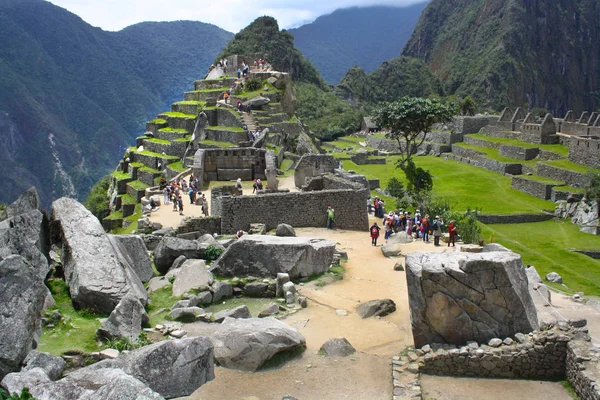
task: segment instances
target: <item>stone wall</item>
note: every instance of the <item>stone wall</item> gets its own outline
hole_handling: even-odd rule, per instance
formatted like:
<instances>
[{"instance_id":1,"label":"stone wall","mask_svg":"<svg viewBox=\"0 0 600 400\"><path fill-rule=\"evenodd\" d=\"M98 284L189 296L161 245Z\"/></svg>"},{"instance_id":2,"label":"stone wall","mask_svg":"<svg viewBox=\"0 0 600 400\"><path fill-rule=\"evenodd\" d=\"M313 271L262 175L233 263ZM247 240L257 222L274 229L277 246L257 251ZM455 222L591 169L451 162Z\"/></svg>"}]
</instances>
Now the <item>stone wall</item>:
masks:
<instances>
[{"instance_id":1,"label":"stone wall","mask_svg":"<svg viewBox=\"0 0 600 400\"><path fill-rule=\"evenodd\" d=\"M201 236L205 234L211 234L211 235L215 233L220 234L221 232L221 218L213 216L214 217L198 217L186 218L179 227L175 230L175 235L187 234L192 232L197 233Z\"/></svg>"},{"instance_id":2,"label":"stone wall","mask_svg":"<svg viewBox=\"0 0 600 400\"><path fill-rule=\"evenodd\" d=\"M549 220L555 217L551 214L489 214L485 215L481 214L477 216L478 221L485 224L509 224L524 223L541 222Z\"/></svg>"},{"instance_id":3,"label":"stone wall","mask_svg":"<svg viewBox=\"0 0 600 400\"><path fill-rule=\"evenodd\" d=\"M514 176L511 181L511 187L520 191L526 193L544 200L549 200L552 196L552 189L554 186L558 186L558 184L552 184L538 181L525 178L527 177Z\"/></svg>"},{"instance_id":4,"label":"stone wall","mask_svg":"<svg viewBox=\"0 0 600 400\"><path fill-rule=\"evenodd\" d=\"M367 146L371 147L375 149L384 151L389 152L395 152L399 151L399 147L397 142L389 139L380 138L376 137L369 136L366 140Z\"/></svg>"},{"instance_id":5,"label":"stone wall","mask_svg":"<svg viewBox=\"0 0 600 400\"><path fill-rule=\"evenodd\" d=\"M227 142L232 143L237 145L240 142L246 141L248 138L248 132L238 132L230 130L222 129L215 129L209 128L205 130L205 139L221 142Z\"/></svg>"},{"instance_id":6,"label":"stone wall","mask_svg":"<svg viewBox=\"0 0 600 400\"><path fill-rule=\"evenodd\" d=\"M239 196L243 194L242 190L238 189L235 185L222 185L224 186L211 187L211 207L210 214L213 216L218 216L222 215L221 204L220 198L224 196Z\"/></svg>"},{"instance_id":7,"label":"stone wall","mask_svg":"<svg viewBox=\"0 0 600 400\"><path fill-rule=\"evenodd\" d=\"M256 179L254 178L266 179L267 157L274 157L274 152L270 152L265 149L247 148L224 148L219 149L201 149L196 152L194 157L193 174L199 178L201 186L206 182L215 181L224 181L235 180L239 178L246 181Z\"/></svg>"},{"instance_id":8,"label":"stone wall","mask_svg":"<svg viewBox=\"0 0 600 400\"><path fill-rule=\"evenodd\" d=\"M593 168L600 168L600 137L571 137L568 141L569 152L568 157L569 161Z\"/></svg>"},{"instance_id":9,"label":"stone wall","mask_svg":"<svg viewBox=\"0 0 600 400\"><path fill-rule=\"evenodd\" d=\"M534 159L538 156L539 152L539 148L526 148L518 146L506 145L500 145L499 148L499 154L506 157L513 158L521 160L530 160Z\"/></svg>"},{"instance_id":10,"label":"stone wall","mask_svg":"<svg viewBox=\"0 0 600 400\"><path fill-rule=\"evenodd\" d=\"M240 116L237 112L225 107L217 107L216 109L212 109L204 111L208 119L208 124L211 126L225 126L242 127Z\"/></svg>"},{"instance_id":11,"label":"stone wall","mask_svg":"<svg viewBox=\"0 0 600 400\"><path fill-rule=\"evenodd\" d=\"M351 161L358 165L374 164L383 165L381 164L386 164L386 159L384 158L369 158L368 154L362 153L361 154L357 154L351 157Z\"/></svg>"},{"instance_id":12,"label":"stone wall","mask_svg":"<svg viewBox=\"0 0 600 400\"><path fill-rule=\"evenodd\" d=\"M496 173L512 175L519 175L523 173L522 164L508 163L498 161L490 159L483 157L475 159L464 157L458 156L454 154L445 155L446 159L453 159L457 161L475 166L489 170Z\"/></svg>"},{"instance_id":13,"label":"stone wall","mask_svg":"<svg viewBox=\"0 0 600 400\"><path fill-rule=\"evenodd\" d=\"M600 360L598 349L589 342L578 340L569 342L567 346L566 361L566 377L574 391L581 399L592 400L600 400L600 386L596 383L600 381L600 374L597 367Z\"/></svg>"},{"instance_id":14,"label":"stone wall","mask_svg":"<svg viewBox=\"0 0 600 400\"><path fill-rule=\"evenodd\" d=\"M584 174L577 172L563 169L549 165L541 163L536 163L535 170L536 174L542 176L546 177L560 181L566 182L567 185L577 187L584 187L586 183L586 179Z\"/></svg>"},{"instance_id":15,"label":"stone wall","mask_svg":"<svg viewBox=\"0 0 600 400\"><path fill-rule=\"evenodd\" d=\"M455 117L453 121L453 131L458 134L462 135L479 132L482 128L498 121L498 116L462 116L460 117Z\"/></svg>"},{"instance_id":16,"label":"stone wall","mask_svg":"<svg viewBox=\"0 0 600 400\"><path fill-rule=\"evenodd\" d=\"M464 138L464 143L475 146L482 147L497 149L500 147L500 143L477 138L473 137L469 135L465 135Z\"/></svg>"},{"instance_id":17,"label":"stone wall","mask_svg":"<svg viewBox=\"0 0 600 400\"><path fill-rule=\"evenodd\" d=\"M335 169L339 168L339 161L332 156L328 155L312 154L304 154L296 166L294 174L295 187L301 187L306 183L308 178L320 175L326 173L332 173Z\"/></svg>"},{"instance_id":18,"label":"stone wall","mask_svg":"<svg viewBox=\"0 0 600 400\"><path fill-rule=\"evenodd\" d=\"M272 229L281 223L286 223L296 227L325 227L327 219L327 206L331 205L335 210L335 228L367 231L369 226L365 200L369 194L367 190L344 189L346 190L329 190L319 191L266 194L258 196L221 197L222 220L221 229L222 233L234 233L239 230L248 230L250 223L264 223L268 229Z\"/></svg>"}]
</instances>

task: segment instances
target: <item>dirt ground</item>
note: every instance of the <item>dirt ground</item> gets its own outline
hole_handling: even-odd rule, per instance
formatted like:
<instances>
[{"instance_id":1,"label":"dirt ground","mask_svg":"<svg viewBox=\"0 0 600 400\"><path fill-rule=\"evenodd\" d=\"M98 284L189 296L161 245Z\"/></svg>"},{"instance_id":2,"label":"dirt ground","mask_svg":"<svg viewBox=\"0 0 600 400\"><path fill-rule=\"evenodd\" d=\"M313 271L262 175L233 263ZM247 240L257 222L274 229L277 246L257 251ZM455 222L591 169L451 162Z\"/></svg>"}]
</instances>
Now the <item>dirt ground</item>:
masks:
<instances>
[{"instance_id":1,"label":"dirt ground","mask_svg":"<svg viewBox=\"0 0 600 400\"><path fill-rule=\"evenodd\" d=\"M348 251L349 260L345 265L344 279L322 287L311 284L298 286L299 292L309 299L309 307L286 318L285 322L299 330L307 340L307 351L279 367L253 372L243 372L215 367L215 379L198 389L189 399L202 400L214 399L227 400L278 400L287 395L303 400L331 399L388 399L392 398L391 357L412 344L405 272L393 271L393 266L404 258L389 259L382 256L381 246L372 247L368 232L361 232L312 228L296 229L298 235L330 239L338 243L338 248ZM530 400L569 399L567 391L558 383L550 382L476 379L422 376L422 385L426 400L483 399L497 400L526 398ZM573 302L569 297L553 293L553 307L540 307L540 319L556 319L560 315L568 318L587 317L593 335L600 338L600 312L596 305L585 305ZM361 320L353 311L360 302L390 297L396 303L398 311L384 318ZM316 353L325 341L334 337L346 337L358 351L355 355L345 358L325 358ZM403 246L403 253L422 251L457 251L458 248L438 247L419 241ZM164 227L178 224L178 216L169 209L152 215L153 220L163 220ZM207 335L214 329L208 324L191 324L186 326L190 335ZM346 310L347 316L338 315L335 310ZM286 185L293 186L293 181L287 178Z\"/></svg>"}]
</instances>

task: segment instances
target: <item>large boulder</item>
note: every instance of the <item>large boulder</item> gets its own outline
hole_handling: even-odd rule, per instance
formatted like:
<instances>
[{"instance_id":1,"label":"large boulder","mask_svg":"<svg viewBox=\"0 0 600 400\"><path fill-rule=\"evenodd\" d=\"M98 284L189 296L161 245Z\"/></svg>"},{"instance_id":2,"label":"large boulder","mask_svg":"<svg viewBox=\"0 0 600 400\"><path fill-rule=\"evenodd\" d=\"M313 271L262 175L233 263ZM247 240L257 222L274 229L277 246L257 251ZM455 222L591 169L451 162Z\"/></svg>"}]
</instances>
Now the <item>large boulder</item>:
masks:
<instances>
[{"instance_id":1,"label":"large boulder","mask_svg":"<svg viewBox=\"0 0 600 400\"><path fill-rule=\"evenodd\" d=\"M66 363L64 359L60 357L54 356L48 353L45 353L33 350L28 355L24 361L25 366L23 367L22 371L27 371L36 368L41 368L47 375L53 381L60 379L66 367Z\"/></svg>"},{"instance_id":2,"label":"large boulder","mask_svg":"<svg viewBox=\"0 0 600 400\"><path fill-rule=\"evenodd\" d=\"M164 237L155 249L154 258L155 266L159 273L166 274L171 267L176 258L182 255L189 259L204 259L208 247L213 246L220 248L224 250L224 247L216 241L212 242L203 241L202 237L197 241L183 239L172 237Z\"/></svg>"},{"instance_id":3,"label":"large boulder","mask_svg":"<svg viewBox=\"0 0 600 400\"><path fill-rule=\"evenodd\" d=\"M152 262L150 258L148 250L142 237L138 235L108 235L111 237L118 243L116 246L123 256L128 259L131 267L141 281L145 283L155 276L152 266Z\"/></svg>"},{"instance_id":4,"label":"large boulder","mask_svg":"<svg viewBox=\"0 0 600 400\"><path fill-rule=\"evenodd\" d=\"M20 393L24 387L28 387L31 394L38 400L52 400L75 399L98 400L110 399L129 400L163 400L162 396L148 388L144 383L119 369L113 368L105 368L100 371L87 367L79 370L56 382L52 382L45 374L41 368L35 368L31 370L8 375L1 383L8 388L10 393Z\"/></svg>"},{"instance_id":5,"label":"large boulder","mask_svg":"<svg viewBox=\"0 0 600 400\"><path fill-rule=\"evenodd\" d=\"M265 97L259 96L257 96L253 98L244 102L243 105L246 106L250 106L253 108L255 108L263 106L269 103L270 99Z\"/></svg>"},{"instance_id":6,"label":"large boulder","mask_svg":"<svg viewBox=\"0 0 600 400\"><path fill-rule=\"evenodd\" d=\"M97 332L97 335L108 339L117 339L122 338L134 343L138 341L142 329L142 325L149 322L148 316L141 302L132 294L128 294L123 298L111 313L109 317L103 322Z\"/></svg>"},{"instance_id":7,"label":"large boulder","mask_svg":"<svg viewBox=\"0 0 600 400\"><path fill-rule=\"evenodd\" d=\"M242 276L277 277L277 273L288 273L291 279L295 279L326 272L332 263L336 244L330 240L301 237L281 237L262 235L245 235L227 248L221 256L213 265L211 270L215 275L225 277Z\"/></svg>"},{"instance_id":8,"label":"large boulder","mask_svg":"<svg viewBox=\"0 0 600 400\"><path fill-rule=\"evenodd\" d=\"M0 261L0 380L8 373L17 371L21 368L21 364L31 350L36 346L35 342L41 333L41 315L47 290L41 279L36 274L35 268L21 256L14 255Z\"/></svg>"},{"instance_id":9,"label":"large boulder","mask_svg":"<svg viewBox=\"0 0 600 400\"><path fill-rule=\"evenodd\" d=\"M47 237L46 233L47 227L47 219L39 210L35 209L18 215L13 215L15 211L11 212L11 216L0 222L0 251L0 261L13 255L19 255L28 260L31 265L35 267L36 274L40 279L44 280L50 270L50 266L47 258L48 250Z\"/></svg>"},{"instance_id":10,"label":"large boulder","mask_svg":"<svg viewBox=\"0 0 600 400\"><path fill-rule=\"evenodd\" d=\"M246 305L242 305L235 308L223 310L213 315L212 321L217 323L221 323L227 318L244 319L251 318L251 314L249 309Z\"/></svg>"},{"instance_id":11,"label":"large boulder","mask_svg":"<svg viewBox=\"0 0 600 400\"><path fill-rule=\"evenodd\" d=\"M279 224L276 229L276 236L283 237L296 237L296 233L294 228L290 225L286 224Z\"/></svg>"},{"instance_id":12,"label":"large boulder","mask_svg":"<svg viewBox=\"0 0 600 400\"><path fill-rule=\"evenodd\" d=\"M228 368L251 371L255 371L276 354L285 351L294 349L300 346L305 346L305 339L297 330L273 317L264 318L236 319L228 318L220 325L218 330L210 337L215 347L215 358L220 365Z\"/></svg>"},{"instance_id":13,"label":"large boulder","mask_svg":"<svg viewBox=\"0 0 600 400\"><path fill-rule=\"evenodd\" d=\"M384 299L382 300L373 300L369 301L359 304L356 308L356 312L362 319L379 316L382 317L396 311L396 306L395 302L390 299Z\"/></svg>"},{"instance_id":14,"label":"large boulder","mask_svg":"<svg viewBox=\"0 0 600 400\"><path fill-rule=\"evenodd\" d=\"M116 253L109 239L97 218L82 205L73 199L62 198L53 202L52 207L51 228L53 240L62 246L62 253L61 260L63 265L65 278L74 305L79 308L85 308L103 312L111 312L125 295L132 290L127 274ZM139 289L141 282L135 282Z\"/></svg>"},{"instance_id":15,"label":"large boulder","mask_svg":"<svg viewBox=\"0 0 600 400\"><path fill-rule=\"evenodd\" d=\"M17 200L9 205L0 216L0 221L20 215L25 214L33 210L42 211L41 206L41 202L39 196L35 187L28 188L28 190L21 194Z\"/></svg>"},{"instance_id":16,"label":"large boulder","mask_svg":"<svg viewBox=\"0 0 600 400\"><path fill-rule=\"evenodd\" d=\"M402 251L402 245L398 243L387 243L381 247L381 250L384 257L398 257L401 255Z\"/></svg>"},{"instance_id":17,"label":"large boulder","mask_svg":"<svg viewBox=\"0 0 600 400\"><path fill-rule=\"evenodd\" d=\"M320 350L324 355L332 357L345 357L350 355L356 352L356 350L350 343L346 338L334 338L330 339L321 346Z\"/></svg>"},{"instance_id":18,"label":"large boulder","mask_svg":"<svg viewBox=\"0 0 600 400\"><path fill-rule=\"evenodd\" d=\"M417 348L430 343L446 343L462 345L469 341L486 343L493 338L500 338L512 336L517 332L528 333L538 328L538 321L535 307L528 289L528 281L523 268L521 258L518 254L503 251L483 253L414 253L406 255L406 272L414 343Z\"/></svg>"},{"instance_id":19,"label":"large boulder","mask_svg":"<svg viewBox=\"0 0 600 400\"><path fill-rule=\"evenodd\" d=\"M166 398L189 396L202 385L214 378L213 344L207 337L196 337L177 340L162 341L121 355L115 359L102 361L86 368L94 370L100 374L106 368L118 368L139 380L158 393Z\"/></svg>"},{"instance_id":20,"label":"large boulder","mask_svg":"<svg viewBox=\"0 0 600 400\"><path fill-rule=\"evenodd\" d=\"M413 238L405 232L403 231L394 234L388 239L387 244L406 244L411 243L413 242Z\"/></svg>"},{"instance_id":21,"label":"large boulder","mask_svg":"<svg viewBox=\"0 0 600 400\"><path fill-rule=\"evenodd\" d=\"M178 297L191 290L198 289L204 286L208 286L212 285L214 281L213 274L207 269L204 260L186 260L178 270L175 276L172 289L173 296Z\"/></svg>"}]
</instances>

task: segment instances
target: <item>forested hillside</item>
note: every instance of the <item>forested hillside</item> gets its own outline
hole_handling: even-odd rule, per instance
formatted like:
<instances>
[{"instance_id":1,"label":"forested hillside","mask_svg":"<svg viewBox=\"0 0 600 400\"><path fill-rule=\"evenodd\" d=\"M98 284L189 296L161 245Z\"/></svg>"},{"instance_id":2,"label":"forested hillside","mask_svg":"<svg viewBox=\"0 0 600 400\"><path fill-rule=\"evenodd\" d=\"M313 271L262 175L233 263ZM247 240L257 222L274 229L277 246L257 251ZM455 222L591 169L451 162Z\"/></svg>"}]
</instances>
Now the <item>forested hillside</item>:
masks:
<instances>
[{"instance_id":1,"label":"forested hillside","mask_svg":"<svg viewBox=\"0 0 600 400\"><path fill-rule=\"evenodd\" d=\"M425 2L406 7L386 7L382 6L364 7L356 7L337 10L330 14L318 18L313 22L288 31L294 36L296 46L316 67L325 80L331 84L337 84L350 67L357 65L369 73L378 68L382 62L397 57L411 35L418 20L427 3Z\"/></svg>"},{"instance_id":2,"label":"forested hillside","mask_svg":"<svg viewBox=\"0 0 600 400\"><path fill-rule=\"evenodd\" d=\"M426 8L402 54L424 60L442 82L447 93L463 96L471 95L479 105L499 110L506 106L543 107L561 118L568 109L596 111L599 103L600 89L600 2L596 0L432 0Z\"/></svg>"},{"instance_id":3,"label":"forested hillside","mask_svg":"<svg viewBox=\"0 0 600 400\"><path fill-rule=\"evenodd\" d=\"M117 32L106 32L91 26L72 13L42 0L0 0L0 123L0 160L4 173L4 189L0 194L0 202L10 202L29 186L36 185L45 204L54 198L64 195L76 195L83 200L94 182L112 168L135 137L143 133L145 122L158 112L166 109L171 102L180 99L183 92L190 87L194 79L203 77L214 56L233 35L215 26L197 22L142 23Z\"/></svg>"}]
</instances>

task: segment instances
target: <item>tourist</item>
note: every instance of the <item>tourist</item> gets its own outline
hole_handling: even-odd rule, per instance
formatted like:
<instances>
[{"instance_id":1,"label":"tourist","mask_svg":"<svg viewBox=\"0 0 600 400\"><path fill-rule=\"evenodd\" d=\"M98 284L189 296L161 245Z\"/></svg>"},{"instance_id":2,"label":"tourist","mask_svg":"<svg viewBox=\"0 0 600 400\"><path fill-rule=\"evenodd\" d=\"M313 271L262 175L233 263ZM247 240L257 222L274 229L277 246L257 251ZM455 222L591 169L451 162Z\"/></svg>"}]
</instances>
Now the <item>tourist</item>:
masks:
<instances>
[{"instance_id":1,"label":"tourist","mask_svg":"<svg viewBox=\"0 0 600 400\"><path fill-rule=\"evenodd\" d=\"M249 114L251 114L251 104L248 104L246 107L246 112Z\"/></svg>"},{"instance_id":2,"label":"tourist","mask_svg":"<svg viewBox=\"0 0 600 400\"><path fill-rule=\"evenodd\" d=\"M183 199L181 193L178 198L179 215L183 215Z\"/></svg>"},{"instance_id":3,"label":"tourist","mask_svg":"<svg viewBox=\"0 0 600 400\"><path fill-rule=\"evenodd\" d=\"M193 188L190 186L188 193L190 201L190 204L193 205L194 203L194 196L195 192Z\"/></svg>"},{"instance_id":4,"label":"tourist","mask_svg":"<svg viewBox=\"0 0 600 400\"><path fill-rule=\"evenodd\" d=\"M367 200L367 210L369 214L371 213L373 208L372 201L371 197L370 196Z\"/></svg>"},{"instance_id":5,"label":"tourist","mask_svg":"<svg viewBox=\"0 0 600 400\"><path fill-rule=\"evenodd\" d=\"M334 209L329 204L327 211L327 228L329 229L333 229L334 217Z\"/></svg>"},{"instance_id":6,"label":"tourist","mask_svg":"<svg viewBox=\"0 0 600 400\"><path fill-rule=\"evenodd\" d=\"M241 178L238 178L236 182L236 188L240 190L242 190L242 182Z\"/></svg>"},{"instance_id":7,"label":"tourist","mask_svg":"<svg viewBox=\"0 0 600 400\"><path fill-rule=\"evenodd\" d=\"M253 193L252 191L253 194L257 191L258 187L257 180L255 177L253 184Z\"/></svg>"},{"instance_id":8,"label":"tourist","mask_svg":"<svg viewBox=\"0 0 600 400\"><path fill-rule=\"evenodd\" d=\"M174 183L172 194L172 199L173 207L172 211L177 211L178 203L178 197L179 191L178 187Z\"/></svg>"},{"instance_id":9,"label":"tourist","mask_svg":"<svg viewBox=\"0 0 600 400\"><path fill-rule=\"evenodd\" d=\"M203 193L202 195L202 210L204 214L205 218L209 216L209 208L207 200L205 195Z\"/></svg>"},{"instance_id":10,"label":"tourist","mask_svg":"<svg viewBox=\"0 0 600 400\"><path fill-rule=\"evenodd\" d=\"M263 190L263 185L261 180L259 179L258 178L256 182L257 186L257 190Z\"/></svg>"},{"instance_id":11,"label":"tourist","mask_svg":"<svg viewBox=\"0 0 600 400\"><path fill-rule=\"evenodd\" d=\"M455 237L457 233L455 222L454 220L451 220L448 226L449 238L448 242L448 246L449 248L451 243L454 248L455 246Z\"/></svg>"},{"instance_id":12,"label":"tourist","mask_svg":"<svg viewBox=\"0 0 600 400\"><path fill-rule=\"evenodd\" d=\"M432 224L432 228L434 239L434 246L439 246L440 244L440 238L442 235L441 227L443 224L443 220L438 216L436 216Z\"/></svg>"},{"instance_id":13,"label":"tourist","mask_svg":"<svg viewBox=\"0 0 600 400\"><path fill-rule=\"evenodd\" d=\"M128 173L128 167L130 162L130 158L127 154L124 158L123 163L123 171L124 173Z\"/></svg>"},{"instance_id":14,"label":"tourist","mask_svg":"<svg viewBox=\"0 0 600 400\"><path fill-rule=\"evenodd\" d=\"M240 100L238 100L237 103L237 108L239 113L243 112L242 111L242 107L243 108L242 104Z\"/></svg>"},{"instance_id":15,"label":"tourist","mask_svg":"<svg viewBox=\"0 0 600 400\"><path fill-rule=\"evenodd\" d=\"M238 230L236 233L235 238L238 239L242 237L245 233L243 230Z\"/></svg>"},{"instance_id":16,"label":"tourist","mask_svg":"<svg viewBox=\"0 0 600 400\"><path fill-rule=\"evenodd\" d=\"M429 216L427 213L425 217L421 221L422 230L423 234L423 241L428 243L429 241L430 227L430 223Z\"/></svg>"},{"instance_id":17,"label":"tourist","mask_svg":"<svg viewBox=\"0 0 600 400\"><path fill-rule=\"evenodd\" d=\"M385 220L385 240L387 241L392 234L392 231L393 217L391 213Z\"/></svg>"},{"instance_id":18,"label":"tourist","mask_svg":"<svg viewBox=\"0 0 600 400\"><path fill-rule=\"evenodd\" d=\"M370 228L370 235L372 240L372 244L373 246L377 246L377 240L380 234L380 228L377 224L377 222L374 222L372 226Z\"/></svg>"},{"instance_id":19,"label":"tourist","mask_svg":"<svg viewBox=\"0 0 600 400\"><path fill-rule=\"evenodd\" d=\"M229 93L225 92L223 96L224 102L226 104L228 104L229 97Z\"/></svg>"},{"instance_id":20,"label":"tourist","mask_svg":"<svg viewBox=\"0 0 600 400\"><path fill-rule=\"evenodd\" d=\"M170 190L170 188L167 184L164 189L164 203L165 205L169 204Z\"/></svg>"},{"instance_id":21,"label":"tourist","mask_svg":"<svg viewBox=\"0 0 600 400\"><path fill-rule=\"evenodd\" d=\"M238 79L242 78L241 77L241 73L242 73L240 69L238 67L237 74Z\"/></svg>"}]
</instances>

